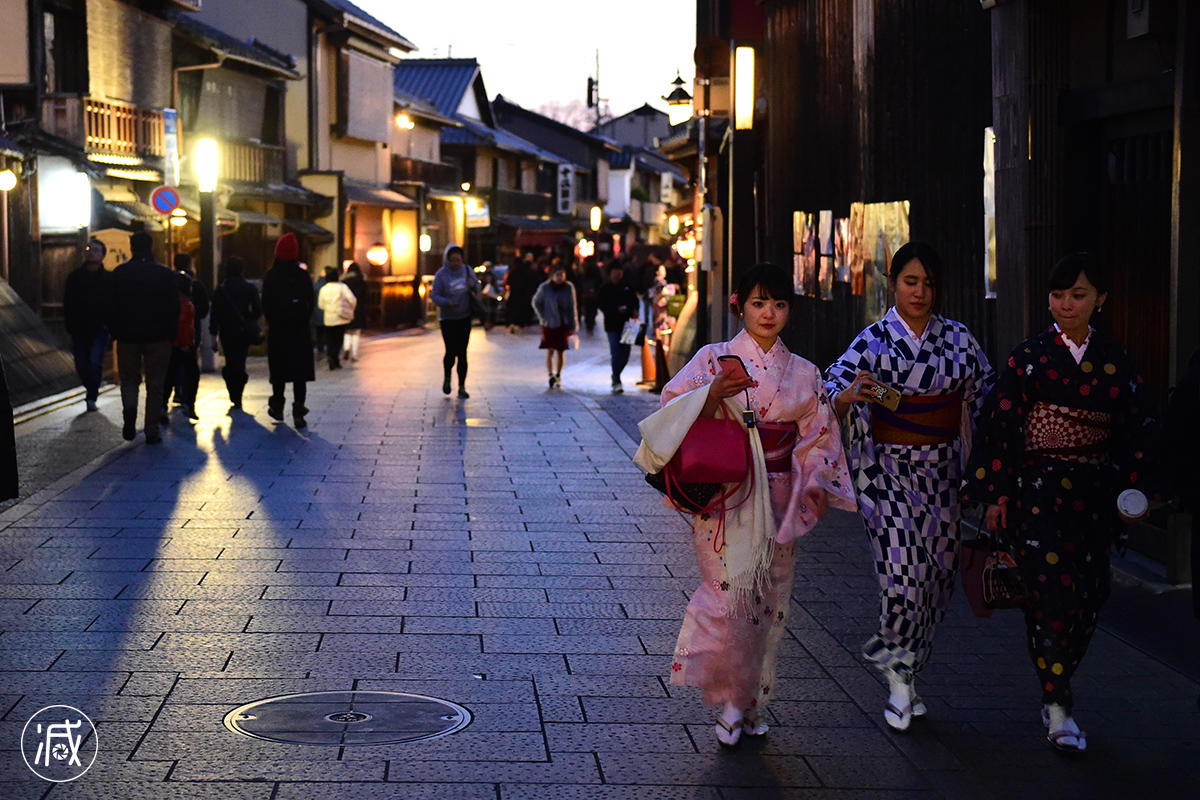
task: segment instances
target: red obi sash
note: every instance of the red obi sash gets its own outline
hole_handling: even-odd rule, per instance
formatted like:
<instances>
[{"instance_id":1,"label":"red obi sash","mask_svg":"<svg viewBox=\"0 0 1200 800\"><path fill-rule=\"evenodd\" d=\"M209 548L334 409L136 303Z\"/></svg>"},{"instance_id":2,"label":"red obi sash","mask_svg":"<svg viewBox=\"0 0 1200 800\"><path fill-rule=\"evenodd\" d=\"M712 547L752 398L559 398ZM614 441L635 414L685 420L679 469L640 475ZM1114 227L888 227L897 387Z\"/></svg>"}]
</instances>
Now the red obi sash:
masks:
<instances>
[{"instance_id":1,"label":"red obi sash","mask_svg":"<svg viewBox=\"0 0 1200 800\"><path fill-rule=\"evenodd\" d=\"M798 429L795 422L775 423L759 421L755 424L761 439L768 473L789 473L791 469L791 455L798 438Z\"/></svg>"},{"instance_id":2,"label":"red obi sash","mask_svg":"<svg viewBox=\"0 0 1200 800\"><path fill-rule=\"evenodd\" d=\"M871 404L871 437L878 443L908 446L921 446L943 444L953 441L960 434L963 397L961 390L945 394L902 396L897 410L893 412L880 404Z\"/></svg>"},{"instance_id":3,"label":"red obi sash","mask_svg":"<svg viewBox=\"0 0 1200 800\"><path fill-rule=\"evenodd\" d=\"M1090 463L1102 463L1107 460L1112 415L1105 412L1082 409L1041 402L1036 402L1028 415L1025 425L1025 447L1029 455L1044 456L1067 461Z\"/></svg>"}]
</instances>

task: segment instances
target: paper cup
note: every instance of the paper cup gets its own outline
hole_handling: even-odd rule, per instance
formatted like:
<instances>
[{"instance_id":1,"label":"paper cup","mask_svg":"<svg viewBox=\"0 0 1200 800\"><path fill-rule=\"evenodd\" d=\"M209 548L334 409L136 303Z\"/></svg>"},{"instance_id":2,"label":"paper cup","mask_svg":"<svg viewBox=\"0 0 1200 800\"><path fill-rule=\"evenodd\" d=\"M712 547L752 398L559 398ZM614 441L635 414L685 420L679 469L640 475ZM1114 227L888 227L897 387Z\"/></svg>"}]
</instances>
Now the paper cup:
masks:
<instances>
[{"instance_id":1,"label":"paper cup","mask_svg":"<svg viewBox=\"0 0 1200 800\"><path fill-rule=\"evenodd\" d=\"M1145 515L1148 509L1148 501L1144 493L1136 489L1127 489L1120 494L1117 499L1117 508L1122 517L1132 520L1138 519Z\"/></svg>"}]
</instances>

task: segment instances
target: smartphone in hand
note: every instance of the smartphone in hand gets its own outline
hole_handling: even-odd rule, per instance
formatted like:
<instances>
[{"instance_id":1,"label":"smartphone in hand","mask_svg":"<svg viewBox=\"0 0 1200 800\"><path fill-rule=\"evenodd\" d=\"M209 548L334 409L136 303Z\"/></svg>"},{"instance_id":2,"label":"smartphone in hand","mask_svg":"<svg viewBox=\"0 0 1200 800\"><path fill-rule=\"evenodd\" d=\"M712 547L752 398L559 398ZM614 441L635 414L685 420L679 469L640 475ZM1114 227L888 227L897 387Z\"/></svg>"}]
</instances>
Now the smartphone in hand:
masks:
<instances>
[{"instance_id":1,"label":"smartphone in hand","mask_svg":"<svg viewBox=\"0 0 1200 800\"><path fill-rule=\"evenodd\" d=\"M879 382L872 380L872 385L865 390L873 395L871 402L877 403L892 411L896 411L900 402L900 394L893 388Z\"/></svg>"},{"instance_id":2,"label":"smartphone in hand","mask_svg":"<svg viewBox=\"0 0 1200 800\"><path fill-rule=\"evenodd\" d=\"M718 357L718 361L721 366L723 371L733 377L749 380L750 377L744 364L738 355L723 355Z\"/></svg>"}]
</instances>

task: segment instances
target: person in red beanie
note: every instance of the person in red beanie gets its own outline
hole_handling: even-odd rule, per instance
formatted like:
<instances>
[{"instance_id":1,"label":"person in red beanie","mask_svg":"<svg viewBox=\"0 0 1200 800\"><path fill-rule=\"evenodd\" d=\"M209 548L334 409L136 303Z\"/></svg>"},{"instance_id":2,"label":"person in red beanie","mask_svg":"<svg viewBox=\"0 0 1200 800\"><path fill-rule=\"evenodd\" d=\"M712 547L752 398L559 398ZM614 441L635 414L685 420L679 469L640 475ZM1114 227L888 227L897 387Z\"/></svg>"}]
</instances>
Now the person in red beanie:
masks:
<instances>
[{"instance_id":1,"label":"person in red beanie","mask_svg":"<svg viewBox=\"0 0 1200 800\"><path fill-rule=\"evenodd\" d=\"M311 278L299 263L299 244L294 234L286 233L276 242L274 263L265 275L262 290L262 306L267 325L267 347L270 378L273 392L268 402L268 414L273 420L282 421L285 402L284 390L287 383L293 383L293 421L298 429L306 426L306 382L314 380L314 365L309 321L314 307L314 291Z\"/></svg>"}]
</instances>

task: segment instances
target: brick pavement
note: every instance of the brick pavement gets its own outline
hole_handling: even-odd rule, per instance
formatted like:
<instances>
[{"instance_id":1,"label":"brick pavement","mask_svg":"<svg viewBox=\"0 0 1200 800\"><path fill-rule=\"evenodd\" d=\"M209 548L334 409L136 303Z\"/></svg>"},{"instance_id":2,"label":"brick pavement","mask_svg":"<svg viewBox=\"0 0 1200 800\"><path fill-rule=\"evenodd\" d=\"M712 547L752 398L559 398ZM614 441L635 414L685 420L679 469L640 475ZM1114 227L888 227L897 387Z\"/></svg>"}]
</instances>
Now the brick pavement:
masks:
<instances>
[{"instance_id":1,"label":"brick pavement","mask_svg":"<svg viewBox=\"0 0 1200 800\"><path fill-rule=\"evenodd\" d=\"M1193 791L1198 784L1196 683L1101 631L1076 682L1079 716L1092 735L1087 760L1064 762L1040 742L1036 690L1015 614L979 621L956 599L920 688L931 712L906 735L891 734L881 721L882 684L855 656L876 615L875 585L860 527L852 515L834 515L802 543L771 735L729 754L719 750L696 691L666 685L668 657L696 573L685 522L662 507L628 459L634 444L624 430L651 402L643 395L608 397L603 343L593 339L569 356L565 392L546 392L535 338L496 331L473 336L471 400L447 400L436 388L441 343L436 335L383 337L365 342L362 363L332 375L321 370L310 390L310 430L302 435L266 419L264 385L252 382L247 414L229 418L213 377L206 378L199 426L176 421L162 448L122 444L0 514L0 752L0 797L163 798L587 798L1100 797ZM223 714L243 703L288 692L353 689L405 690L447 698L471 708L475 721L459 734L425 743L338 748L275 744L238 737L222 728ZM78 705L99 723L100 756L88 775L55 787L33 779L16 752L21 726L33 711L51 702ZM69 441L73 411L42 418L39 434ZM61 469L76 466L64 449Z\"/></svg>"}]
</instances>

